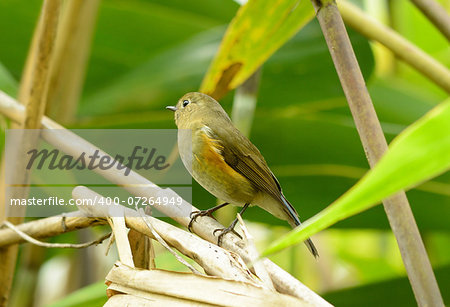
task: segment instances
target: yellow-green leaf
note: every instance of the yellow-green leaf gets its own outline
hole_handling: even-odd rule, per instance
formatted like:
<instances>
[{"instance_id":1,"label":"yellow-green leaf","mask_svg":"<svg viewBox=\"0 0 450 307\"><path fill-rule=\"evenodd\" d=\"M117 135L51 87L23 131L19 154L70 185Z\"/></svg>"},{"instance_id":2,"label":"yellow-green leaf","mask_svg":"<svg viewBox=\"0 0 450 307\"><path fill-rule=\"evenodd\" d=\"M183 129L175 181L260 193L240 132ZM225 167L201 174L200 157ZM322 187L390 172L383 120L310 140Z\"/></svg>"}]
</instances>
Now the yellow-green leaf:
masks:
<instances>
[{"instance_id":1,"label":"yellow-green leaf","mask_svg":"<svg viewBox=\"0 0 450 307\"><path fill-rule=\"evenodd\" d=\"M354 186L332 204L267 248L263 255L270 254L303 241L312 235L330 226L339 221L368 209L399 190L408 189L449 169L450 165L450 99L448 99L403 131L397 138L393 140L388 150L375 167L371 170Z\"/></svg>"},{"instance_id":2,"label":"yellow-green leaf","mask_svg":"<svg viewBox=\"0 0 450 307\"><path fill-rule=\"evenodd\" d=\"M307 0L249 0L245 5L241 7L232 21L222 41L218 52L203 80L200 91L206 93L218 100L230 90L235 88L245 81L248 77L291 37L314 17L314 12L311 2Z\"/></svg>"}]
</instances>

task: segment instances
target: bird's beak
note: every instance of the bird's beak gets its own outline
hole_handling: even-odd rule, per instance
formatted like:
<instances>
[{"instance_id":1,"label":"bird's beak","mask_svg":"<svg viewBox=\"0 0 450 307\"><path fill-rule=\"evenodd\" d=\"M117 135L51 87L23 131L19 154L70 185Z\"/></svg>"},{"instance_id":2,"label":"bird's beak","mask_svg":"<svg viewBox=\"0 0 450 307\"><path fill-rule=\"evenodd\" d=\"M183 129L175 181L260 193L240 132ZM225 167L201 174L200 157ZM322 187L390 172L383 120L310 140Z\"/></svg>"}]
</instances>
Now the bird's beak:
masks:
<instances>
[{"instance_id":1,"label":"bird's beak","mask_svg":"<svg viewBox=\"0 0 450 307\"><path fill-rule=\"evenodd\" d=\"M170 110L174 112L177 110L176 106L166 106L166 109Z\"/></svg>"}]
</instances>

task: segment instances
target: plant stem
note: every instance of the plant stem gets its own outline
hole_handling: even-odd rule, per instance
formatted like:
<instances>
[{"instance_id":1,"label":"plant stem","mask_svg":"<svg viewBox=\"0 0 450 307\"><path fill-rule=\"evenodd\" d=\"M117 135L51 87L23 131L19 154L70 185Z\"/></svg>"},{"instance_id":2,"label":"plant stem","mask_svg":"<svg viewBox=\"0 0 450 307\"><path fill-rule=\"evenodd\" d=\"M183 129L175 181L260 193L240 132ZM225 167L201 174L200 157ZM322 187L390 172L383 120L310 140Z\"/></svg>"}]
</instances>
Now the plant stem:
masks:
<instances>
[{"instance_id":1,"label":"plant stem","mask_svg":"<svg viewBox=\"0 0 450 307\"><path fill-rule=\"evenodd\" d=\"M50 68L52 60L56 36L61 2L58 0L45 0L43 6L37 29L33 40L36 39L36 43L33 42L33 46L28 57L31 59L30 64L26 71L27 75L22 80L19 95L19 101L26 105L26 116L21 128L28 129L41 129L41 120L43 116L46 105L50 73Z\"/></svg>"},{"instance_id":2,"label":"plant stem","mask_svg":"<svg viewBox=\"0 0 450 307\"><path fill-rule=\"evenodd\" d=\"M249 137L254 115L254 113L257 101L258 92L261 75L261 68L259 68L240 86L236 90L233 103L232 114L231 118L234 124L245 136Z\"/></svg>"},{"instance_id":3,"label":"plant stem","mask_svg":"<svg viewBox=\"0 0 450 307\"><path fill-rule=\"evenodd\" d=\"M105 219L94 218L85 216L79 212L77 212L68 216L63 220L63 216L56 216L34 220L29 222L18 225L17 228L21 231L37 239L52 237L65 233L89 227L108 224ZM2 228L0 231L0 247L4 247L9 245L18 244L26 242L18 233L8 228Z\"/></svg>"},{"instance_id":4,"label":"plant stem","mask_svg":"<svg viewBox=\"0 0 450 307\"><path fill-rule=\"evenodd\" d=\"M39 129L45 108L49 81L49 73L52 59L61 2L60 0L45 0L43 4L39 20L28 57L27 64L19 93L19 100L26 105L25 116L19 127L23 129ZM7 304L14 274L18 250L18 246L14 245L0 250L0 272L0 306L6 306ZM26 167L25 156L16 155L17 158L13 161L14 165L9 165L16 170L11 175L1 186L4 199L25 199L28 195L28 188L16 189L7 189L5 182L25 184L29 183L29 172L26 172ZM11 207L3 200L2 214L13 224L18 224L23 221L25 214L25 208ZM19 148L13 148L19 153L21 149L33 148L36 145L38 133L22 133L20 137Z\"/></svg>"},{"instance_id":5,"label":"plant stem","mask_svg":"<svg viewBox=\"0 0 450 307\"><path fill-rule=\"evenodd\" d=\"M334 0L312 0L315 10L336 69L338 74L364 148L371 168L375 165L387 149L387 144L353 50L342 19L336 4ZM407 273L419 306L444 306L435 277L406 196L404 192L401 192L383 201L384 207L392 229L396 237Z\"/></svg>"},{"instance_id":6,"label":"plant stem","mask_svg":"<svg viewBox=\"0 0 450 307\"><path fill-rule=\"evenodd\" d=\"M53 64L49 88L47 108L46 114L53 118L57 118L60 123L67 123L73 120L81 92L94 28L100 1L101 0L91 0L87 1L68 1L62 10L61 25L58 30L55 48L55 59Z\"/></svg>"},{"instance_id":7,"label":"plant stem","mask_svg":"<svg viewBox=\"0 0 450 307\"><path fill-rule=\"evenodd\" d=\"M450 42L450 17L447 13L444 7L441 6L437 1L431 0L411 0L422 12Z\"/></svg>"},{"instance_id":8,"label":"plant stem","mask_svg":"<svg viewBox=\"0 0 450 307\"><path fill-rule=\"evenodd\" d=\"M427 77L437 85L450 94L450 71L444 66L426 53L391 29L366 14L357 7L346 1L339 1L339 9L346 24L353 28L369 39L377 41L393 52L397 57L405 62Z\"/></svg>"}]
</instances>

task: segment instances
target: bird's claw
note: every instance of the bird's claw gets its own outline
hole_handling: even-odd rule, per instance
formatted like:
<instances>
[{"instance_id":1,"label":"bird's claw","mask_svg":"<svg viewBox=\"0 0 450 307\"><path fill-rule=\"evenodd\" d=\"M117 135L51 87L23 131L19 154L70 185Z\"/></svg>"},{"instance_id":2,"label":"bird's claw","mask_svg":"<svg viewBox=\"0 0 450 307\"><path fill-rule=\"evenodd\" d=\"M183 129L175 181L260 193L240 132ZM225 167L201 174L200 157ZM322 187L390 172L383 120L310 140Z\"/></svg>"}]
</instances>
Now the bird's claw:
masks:
<instances>
[{"instance_id":1,"label":"bird's claw","mask_svg":"<svg viewBox=\"0 0 450 307\"><path fill-rule=\"evenodd\" d=\"M222 237L226 234L230 232L234 233L237 236L241 239L242 239L242 236L234 230L235 223L232 223L229 227L216 229L213 231L213 235L215 235L218 231L222 232L218 235L218 240L217 245L220 246L221 246L222 241Z\"/></svg>"},{"instance_id":2,"label":"bird's claw","mask_svg":"<svg viewBox=\"0 0 450 307\"><path fill-rule=\"evenodd\" d=\"M200 216L208 216L212 218L214 218L212 214L213 211L209 210L197 210L191 212L190 215L191 220L190 221L187 228L188 228L189 232L192 232L192 226L195 220Z\"/></svg>"}]
</instances>

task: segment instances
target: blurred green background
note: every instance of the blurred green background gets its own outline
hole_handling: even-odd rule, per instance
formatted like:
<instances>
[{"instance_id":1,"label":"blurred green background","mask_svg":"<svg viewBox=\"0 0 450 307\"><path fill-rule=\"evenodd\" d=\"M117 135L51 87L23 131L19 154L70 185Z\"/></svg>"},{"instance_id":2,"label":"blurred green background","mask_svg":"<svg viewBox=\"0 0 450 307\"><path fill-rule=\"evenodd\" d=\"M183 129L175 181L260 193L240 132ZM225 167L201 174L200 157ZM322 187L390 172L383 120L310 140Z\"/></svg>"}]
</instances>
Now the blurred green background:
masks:
<instances>
[{"instance_id":1,"label":"blurred green background","mask_svg":"<svg viewBox=\"0 0 450 307\"><path fill-rule=\"evenodd\" d=\"M82 96L75 119L64 126L71 128L175 128L172 113L163 109L167 105L172 105L186 92L198 90L201 81L216 51L227 26L239 7L233 0L106 0L101 3ZM286 196L305 220L321 210L350 188L368 170L368 164L318 22L314 19L263 65L255 117L250 136L281 183ZM315 237L321 256L316 262L302 245L273 256L273 260L337 306L409 306L415 303L397 247L381 205L342 222ZM398 61L378 44L373 44L352 30L348 29L353 46L388 141L449 95L407 66ZM446 302L450 303L450 174L447 173L407 193ZM15 97L41 4L38 0L5 0L0 2L0 88ZM361 0L353 2L392 27L442 63L450 68L450 50L448 42L408 0ZM247 211L245 216L254 232L260 249L289 230L286 224L255 207ZM215 204L215 198L194 182L193 202L197 207L208 208ZM161 249L156 261L160 268L183 270L175 260ZM46 262L66 257L79 258L81 251L44 251ZM227 111L231 111L233 96L232 92L220 101ZM94 280L81 278L70 290ZM104 287L94 287L92 291L104 297ZM71 233L56 240L73 240L76 235ZM446 8L450 10L450 1L440 1ZM105 276L100 273L94 279L100 280Z\"/></svg>"}]
</instances>

